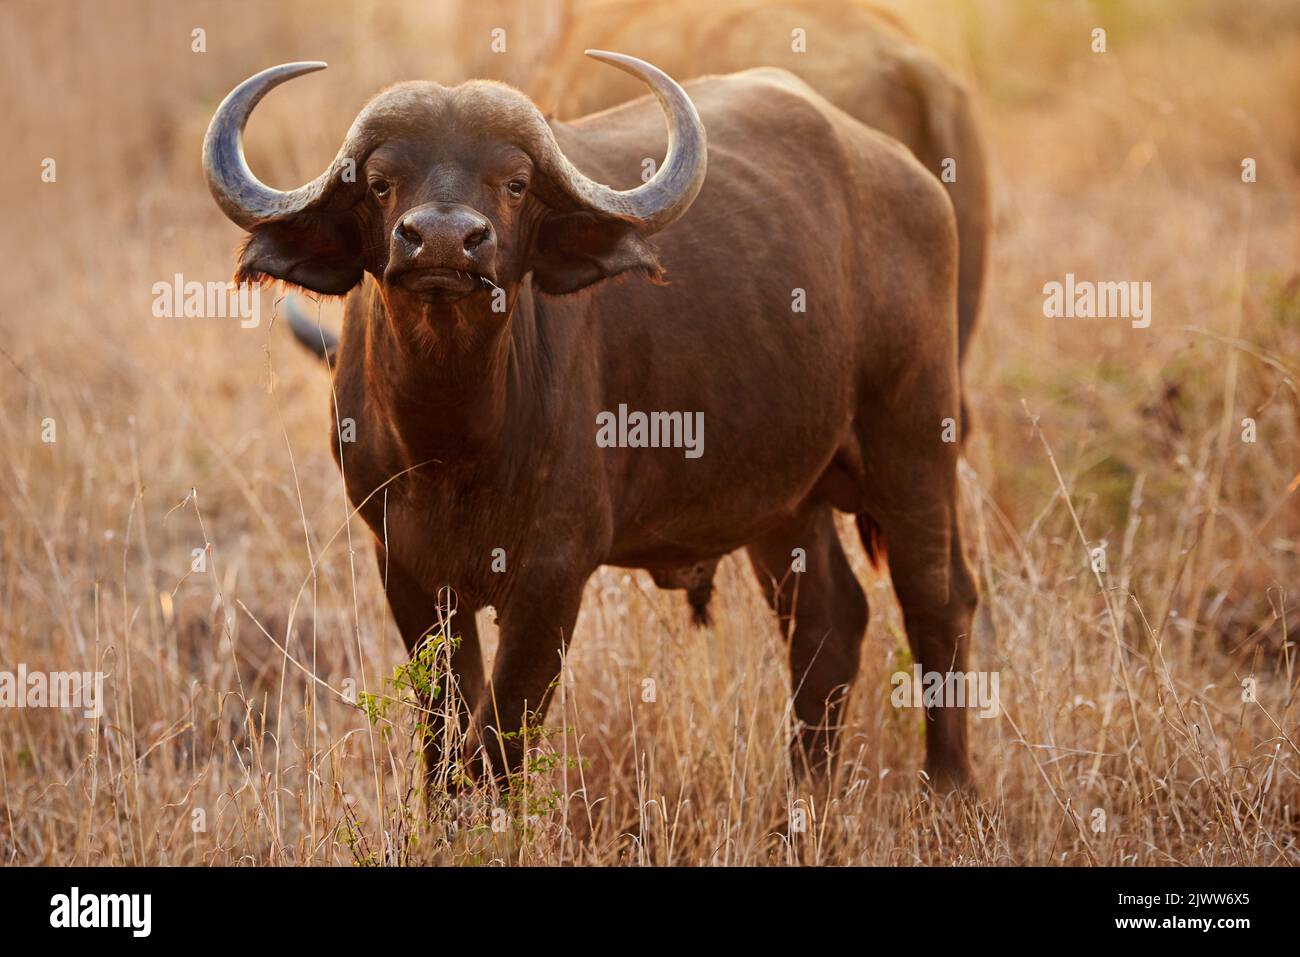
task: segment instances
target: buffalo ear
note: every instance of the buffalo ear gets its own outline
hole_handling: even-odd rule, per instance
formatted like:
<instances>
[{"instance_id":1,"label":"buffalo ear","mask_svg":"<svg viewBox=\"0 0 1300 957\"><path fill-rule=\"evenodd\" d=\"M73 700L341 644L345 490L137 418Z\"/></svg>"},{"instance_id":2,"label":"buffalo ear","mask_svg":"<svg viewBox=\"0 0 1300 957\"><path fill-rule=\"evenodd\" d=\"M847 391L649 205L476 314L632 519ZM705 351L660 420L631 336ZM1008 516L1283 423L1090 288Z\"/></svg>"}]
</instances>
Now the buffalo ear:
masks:
<instances>
[{"instance_id":1,"label":"buffalo ear","mask_svg":"<svg viewBox=\"0 0 1300 957\"><path fill-rule=\"evenodd\" d=\"M547 216L539 228L532 259L534 280L543 292L554 295L574 292L600 281L628 271L641 271L654 281L662 281L663 271L655 249L631 223L582 211L570 213L557 213Z\"/></svg>"},{"instance_id":2,"label":"buffalo ear","mask_svg":"<svg viewBox=\"0 0 1300 957\"><path fill-rule=\"evenodd\" d=\"M344 295L362 279L363 269L359 235L354 225L341 223L332 218L302 216L285 222L267 223L255 227L241 250L235 281L261 281L270 277L326 295Z\"/></svg>"}]
</instances>

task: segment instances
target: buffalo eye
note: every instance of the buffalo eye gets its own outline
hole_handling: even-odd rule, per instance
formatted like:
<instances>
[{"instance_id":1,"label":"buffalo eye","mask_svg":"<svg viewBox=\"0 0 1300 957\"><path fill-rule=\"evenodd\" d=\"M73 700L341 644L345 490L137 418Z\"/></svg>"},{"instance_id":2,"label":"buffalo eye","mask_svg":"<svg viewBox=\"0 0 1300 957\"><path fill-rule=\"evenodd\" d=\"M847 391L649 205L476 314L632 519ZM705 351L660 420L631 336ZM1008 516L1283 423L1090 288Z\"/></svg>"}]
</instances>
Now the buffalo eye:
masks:
<instances>
[{"instance_id":1,"label":"buffalo eye","mask_svg":"<svg viewBox=\"0 0 1300 957\"><path fill-rule=\"evenodd\" d=\"M370 182L370 189L376 198L383 200L387 198L392 188L390 182L380 179Z\"/></svg>"},{"instance_id":2,"label":"buffalo eye","mask_svg":"<svg viewBox=\"0 0 1300 957\"><path fill-rule=\"evenodd\" d=\"M527 188L527 182L521 179L518 178L508 181L507 188L513 198L517 198L521 197Z\"/></svg>"}]
</instances>

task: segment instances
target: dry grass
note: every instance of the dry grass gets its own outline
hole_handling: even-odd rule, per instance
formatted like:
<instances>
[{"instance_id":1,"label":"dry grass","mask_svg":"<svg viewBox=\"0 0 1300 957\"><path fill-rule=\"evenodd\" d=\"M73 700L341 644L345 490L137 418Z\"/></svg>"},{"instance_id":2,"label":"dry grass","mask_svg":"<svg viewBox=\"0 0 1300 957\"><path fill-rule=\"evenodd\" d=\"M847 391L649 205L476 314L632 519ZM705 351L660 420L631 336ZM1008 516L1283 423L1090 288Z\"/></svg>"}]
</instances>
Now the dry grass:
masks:
<instances>
[{"instance_id":1,"label":"dry grass","mask_svg":"<svg viewBox=\"0 0 1300 957\"><path fill-rule=\"evenodd\" d=\"M974 660L1000 673L1004 715L972 722L981 804L939 806L918 787L922 721L889 705L889 675L908 659L891 591L850 547L874 610L845 744L846 766L831 799L809 793L787 770L786 676L777 632L741 559L723 562L713 629L692 629L680 594L655 591L647 576L604 569L591 581L568 667L503 832L491 828L497 796L477 793L427 826L413 792L412 708L396 707L375 724L339 695L348 681L375 694L404 658L360 524L349 512L325 443L328 382L278 327L244 331L215 320L154 320L149 309L155 280L228 277L238 233L215 209L200 178L199 143L212 108L233 82L272 62L322 57L333 69L267 101L250 127L250 162L269 182L288 186L322 169L359 104L381 84L421 75L449 81L489 69L526 84L554 19L554 7L529 3L526 24L502 3L373 5L339 1L264 9L262 4L104 6L9 3L0 8L0 72L15 104L3 166L4 355L0 355L0 667L107 671L106 713L96 722L69 711L0 711L0 860L26 864L342 864L358 862L693 864L1271 864L1300 862L1300 759L1294 654L1300 563L1300 282L1296 277L1300 128L1300 16L1283 0L1054 4L1050 22L1030 3L895 3L923 37L973 80L995 162L997 228L987 303L970 373L979 427L964 476L970 548L985 594ZM1153 326L1043 319L1041 284L1065 275L1153 282ZM485 29L505 24L517 49L487 67ZM1108 571L1090 572L1086 547L1107 542ZM1088 53L1088 32L1107 25L1111 53ZM1240 183L1241 157L1259 160L1260 182ZM207 54L189 52L191 27L207 28ZM39 182L41 158L57 158L58 183ZM1242 417L1258 420L1259 442L1239 441ZM209 546L207 571L190 573L192 549ZM57 421L57 443L40 441L43 418ZM1256 678L1258 702L1242 702L1243 678Z\"/></svg>"}]
</instances>

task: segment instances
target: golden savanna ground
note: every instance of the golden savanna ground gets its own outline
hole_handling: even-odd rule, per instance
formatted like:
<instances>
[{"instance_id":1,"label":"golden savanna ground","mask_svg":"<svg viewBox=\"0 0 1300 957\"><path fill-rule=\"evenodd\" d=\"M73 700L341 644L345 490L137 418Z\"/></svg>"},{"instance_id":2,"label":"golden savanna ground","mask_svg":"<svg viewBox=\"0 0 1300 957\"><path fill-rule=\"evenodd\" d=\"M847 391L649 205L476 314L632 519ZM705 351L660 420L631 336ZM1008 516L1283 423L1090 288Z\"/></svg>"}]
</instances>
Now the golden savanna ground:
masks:
<instances>
[{"instance_id":1,"label":"golden savanna ground","mask_svg":"<svg viewBox=\"0 0 1300 957\"><path fill-rule=\"evenodd\" d=\"M481 793L425 822L410 706L350 705L344 691L406 697L391 681L406 655L388 614L365 526L350 513L327 444L328 378L270 318L277 297L265 292L262 326L151 315L155 281L227 279L240 235L210 200L198 158L210 112L236 82L275 62L324 58L332 69L270 96L248 127L250 165L265 181L287 188L323 170L361 103L388 82L490 75L531 87L561 31L563 3L8 3L0 7L0 69L8 110L0 257L0 669L106 671L104 717L57 710L0 709L0 860L24 864L348 864L353 862L693 864L1300 864L1300 732L1294 638L1300 621L1300 209L1300 7L1286 0L898 1L888 4L972 86L992 158L995 222L985 305L968 372L977 427L962 474L970 555L984 592L973 666L1000 674L1001 716L971 722L979 804L936 803L919 785L923 720L890 705L890 674L911 664L892 592L842 530L873 607L838 783L829 797L813 793L787 769L787 675L778 632L741 555L723 561L711 629L692 628L681 593L656 591L648 576L606 568L592 579L558 694L513 800ZM1044 318L1042 286L1065 277L1152 283L1152 324ZM507 54L490 53L492 27L507 28ZM206 53L191 52L193 28L206 29ZM1095 27L1107 30L1107 53L1091 51ZM1242 159L1256 160L1257 183L1242 182ZM210 546L203 571L191 571L193 550ZM1088 554L1102 546L1106 569L1094 575ZM45 157L56 159L57 181L41 181ZM496 630L481 616L489 657Z\"/></svg>"}]
</instances>

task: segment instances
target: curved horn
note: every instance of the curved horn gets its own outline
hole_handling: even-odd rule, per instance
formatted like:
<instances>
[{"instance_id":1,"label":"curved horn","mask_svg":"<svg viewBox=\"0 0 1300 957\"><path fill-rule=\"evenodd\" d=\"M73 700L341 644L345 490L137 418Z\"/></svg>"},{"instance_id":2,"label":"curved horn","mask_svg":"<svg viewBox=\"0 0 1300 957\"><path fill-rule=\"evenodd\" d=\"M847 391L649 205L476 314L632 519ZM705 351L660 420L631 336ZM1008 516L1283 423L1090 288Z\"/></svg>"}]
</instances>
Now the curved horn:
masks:
<instances>
[{"instance_id":1,"label":"curved horn","mask_svg":"<svg viewBox=\"0 0 1300 957\"><path fill-rule=\"evenodd\" d=\"M618 191L592 180L576 169L564 155L547 127L544 163L551 167L547 171L553 181L576 199L603 212L637 222L643 232L652 233L663 229L683 215L699 193L706 175L707 145L705 129L693 104L681 86L661 70L635 57L605 51L587 50L586 55L621 69L646 83L656 95L665 114L668 130L668 147L662 166L647 183L630 191Z\"/></svg>"},{"instance_id":2,"label":"curved horn","mask_svg":"<svg viewBox=\"0 0 1300 957\"><path fill-rule=\"evenodd\" d=\"M231 220L247 231L259 224L283 218L302 211L318 201L323 195L338 162L338 157L328 171L313 181L297 189L285 192L268 187L256 178L248 167L243 150L243 132L251 112L269 91L290 79L326 68L327 64L313 61L282 64L262 71L237 86L220 104L209 125L203 147L203 165L209 187L218 205Z\"/></svg>"}]
</instances>

